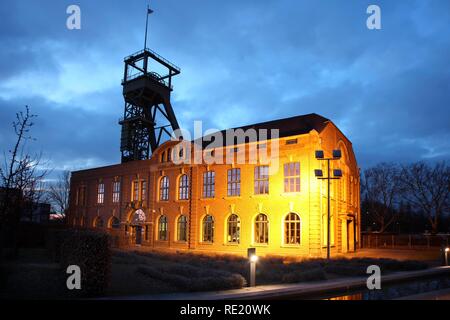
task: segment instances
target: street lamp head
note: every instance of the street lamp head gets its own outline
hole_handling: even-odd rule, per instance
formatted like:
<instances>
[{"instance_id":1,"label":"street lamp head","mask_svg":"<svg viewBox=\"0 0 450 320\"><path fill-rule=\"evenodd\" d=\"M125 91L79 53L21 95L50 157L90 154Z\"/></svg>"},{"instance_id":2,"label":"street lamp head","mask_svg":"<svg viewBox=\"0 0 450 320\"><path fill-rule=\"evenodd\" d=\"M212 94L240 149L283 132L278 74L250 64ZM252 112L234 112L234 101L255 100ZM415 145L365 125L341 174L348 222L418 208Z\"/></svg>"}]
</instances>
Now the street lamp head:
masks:
<instances>
[{"instance_id":1,"label":"street lamp head","mask_svg":"<svg viewBox=\"0 0 450 320\"><path fill-rule=\"evenodd\" d=\"M338 178L342 177L343 173L342 175L342 170L340 169L334 169L333 172L334 177L338 177Z\"/></svg>"},{"instance_id":2,"label":"street lamp head","mask_svg":"<svg viewBox=\"0 0 450 320\"><path fill-rule=\"evenodd\" d=\"M316 149L315 154L316 159L322 159L324 158L324 154L323 150L317 150Z\"/></svg>"},{"instance_id":3,"label":"street lamp head","mask_svg":"<svg viewBox=\"0 0 450 320\"><path fill-rule=\"evenodd\" d=\"M323 177L323 171L320 169L315 169L314 172L316 177Z\"/></svg>"},{"instance_id":4,"label":"street lamp head","mask_svg":"<svg viewBox=\"0 0 450 320\"><path fill-rule=\"evenodd\" d=\"M250 257L250 261L254 263L258 261L258 256L257 255L253 255Z\"/></svg>"},{"instance_id":5,"label":"street lamp head","mask_svg":"<svg viewBox=\"0 0 450 320\"><path fill-rule=\"evenodd\" d=\"M448 246L446 249L445 247L445 252L449 252L450 250L450 248Z\"/></svg>"},{"instance_id":6,"label":"street lamp head","mask_svg":"<svg viewBox=\"0 0 450 320\"><path fill-rule=\"evenodd\" d=\"M333 150L333 158L336 159L340 159L342 157L341 150L339 149L335 150Z\"/></svg>"}]
</instances>

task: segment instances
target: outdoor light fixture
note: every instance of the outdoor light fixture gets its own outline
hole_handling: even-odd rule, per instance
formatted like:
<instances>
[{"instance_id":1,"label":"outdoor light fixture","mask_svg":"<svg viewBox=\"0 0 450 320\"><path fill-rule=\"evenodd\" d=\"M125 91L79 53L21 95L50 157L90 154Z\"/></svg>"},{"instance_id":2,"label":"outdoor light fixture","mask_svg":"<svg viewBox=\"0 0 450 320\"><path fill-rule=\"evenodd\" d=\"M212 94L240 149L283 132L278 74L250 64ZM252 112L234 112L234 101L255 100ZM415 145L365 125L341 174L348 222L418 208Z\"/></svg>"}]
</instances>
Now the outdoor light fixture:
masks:
<instances>
[{"instance_id":1,"label":"outdoor light fixture","mask_svg":"<svg viewBox=\"0 0 450 320\"><path fill-rule=\"evenodd\" d=\"M333 159L340 159L342 155L341 152L341 150L337 149L339 150L333 150L332 155L333 155Z\"/></svg>"},{"instance_id":2,"label":"outdoor light fixture","mask_svg":"<svg viewBox=\"0 0 450 320\"><path fill-rule=\"evenodd\" d=\"M340 169L334 169L333 172L334 177L342 177L342 170Z\"/></svg>"},{"instance_id":3,"label":"outdoor light fixture","mask_svg":"<svg viewBox=\"0 0 450 320\"><path fill-rule=\"evenodd\" d=\"M323 180L327 180L327 259L330 260L330 186L331 180L338 179L342 178L342 170L338 169L333 169L333 177L331 177L330 170L330 161L339 160L342 156L341 150L332 150L332 157L325 158L323 150L315 150L315 156L317 160L323 160L327 161L327 176L323 178L323 172L319 169L314 169L315 176L319 179Z\"/></svg>"},{"instance_id":4,"label":"outdoor light fixture","mask_svg":"<svg viewBox=\"0 0 450 320\"><path fill-rule=\"evenodd\" d=\"M323 171L320 169L315 169L314 172L316 177L323 177Z\"/></svg>"},{"instance_id":5,"label":"outdoor light fixture","mask_svg":"<svg viewBox=\"0 0 450 320\"><path fill-rule=\"evenodd\" d=\"M254 287L256 284L256 262L258 261L258 257L256 254L256 248L248 248L247 252L250 263L250 274L249 285L250 287Z\"/></svg>"},{"instance_id":6,"label":"outdoor light fixture","mask_svg":"<svg viewBox=\"0 0 450 320\"><path fill-rule=\"evenodd\" d=\"M447 246L445 249L445 264L446 266L450 265L448 263L448 254L450 250L449 246L448 248Z\"/></svg>"}]
</instances>

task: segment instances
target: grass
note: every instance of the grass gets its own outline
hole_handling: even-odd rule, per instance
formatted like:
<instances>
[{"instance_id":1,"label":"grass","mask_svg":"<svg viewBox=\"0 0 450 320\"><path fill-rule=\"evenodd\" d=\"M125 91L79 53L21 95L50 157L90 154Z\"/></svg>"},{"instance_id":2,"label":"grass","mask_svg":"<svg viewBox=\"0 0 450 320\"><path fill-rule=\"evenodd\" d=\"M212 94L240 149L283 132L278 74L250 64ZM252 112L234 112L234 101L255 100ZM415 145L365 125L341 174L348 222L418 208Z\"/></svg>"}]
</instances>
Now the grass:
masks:
<instances>
[{"instance_id":1,"label":"grass","mask_svg":"<svg viewBox=\"0 0 450 320\"><path fill-rule=\"evenodd\" d=\"M166 253L153 251L132 251L114 250L112 260L112 273L110 285L105 296L120 296L218 290L241 288L246 285L249 267L247 258L230 255L210 255L179 252ZM260 257L257 266L257 284L268 284L292 283L323 280L340 277L366 276L366 270L369 265L379 265L383 274L393 272L419 270L427 268L427 263L418 261L371 258L336 258L328 262L321 258L306 259L275 257ZM0 297L41 299L56 298L71 298L65 287L66 274L46 256L45 250L27 250L21 250L21 255L18 260L0 266L1 270L0 282L4 290L0 290Z\"/></svg>"},{"instance_id":2,"label":"grass","mask_svg":"<svg viewBox=\"0 0 450 320\"><path fill-rule=\"evenodd\" d=\"M183 252L169 253L150 251L146 252L140 251L127 251L115 250L113 256L113 265L120 265L124 268L128 268L129 277L142 277L151 282L163 283L168 287L161 290L147 289L146 294L170 292L206 291L239 288L245 286L249 268L247 259L243 257L230 255L211 255L187 253ZM342 258L332 259L329 263L324 259L302 259L275 257L264 257L259 260L257 268L257 284L297 283L295 282L319 281L337 277L366 276L367 267L374 264L380 266L382 273L417 270L425 269L429 266L425 262L402 260L366 258ZM113 281L112 287L119 285Z\"/></svg>"}]
</instances>

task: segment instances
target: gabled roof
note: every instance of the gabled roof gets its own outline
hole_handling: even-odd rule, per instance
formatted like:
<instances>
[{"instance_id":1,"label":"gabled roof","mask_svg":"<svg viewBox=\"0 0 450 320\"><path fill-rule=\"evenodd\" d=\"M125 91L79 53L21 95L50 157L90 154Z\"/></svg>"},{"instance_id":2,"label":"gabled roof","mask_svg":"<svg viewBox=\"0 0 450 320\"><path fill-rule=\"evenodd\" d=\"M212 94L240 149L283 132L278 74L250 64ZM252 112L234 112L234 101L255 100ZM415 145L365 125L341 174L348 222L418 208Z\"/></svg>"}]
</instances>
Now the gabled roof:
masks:
<instances>
[{"instance_id":1,"label":"gabled roof","mask_svg":"<svg viewBox=\"0 0 450 320\"><path fill-rule=\"evenodd\" d=\"M224 138L227 130L236 130L241 129L245 131L249 129L255 129L258 135L260 129L267 129L267 138L270 139L270 130L275 129L279 129L279 138L298 135L302 134L306 134L313 130L320 132L324 129L326 125L330 120L314 113L281 119L258 123L219 131ZM203 137L203 147L205 148L211 141L205 141L210 139L207 139L215 134L211 134Z\"/></svg>"}]
</instances>

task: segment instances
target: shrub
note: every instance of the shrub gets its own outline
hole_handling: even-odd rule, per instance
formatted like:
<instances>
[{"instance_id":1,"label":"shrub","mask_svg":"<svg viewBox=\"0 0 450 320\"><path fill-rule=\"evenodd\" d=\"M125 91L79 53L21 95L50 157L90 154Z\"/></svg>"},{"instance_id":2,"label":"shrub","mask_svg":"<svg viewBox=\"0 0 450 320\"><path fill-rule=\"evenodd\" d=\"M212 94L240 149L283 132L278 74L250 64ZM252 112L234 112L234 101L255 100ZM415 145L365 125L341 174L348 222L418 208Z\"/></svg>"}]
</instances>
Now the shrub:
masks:
<instances>
[{"instance_id":1,"label":"shrub","mask_svg":"<svg viewBox=\"0 0 450 320\"><path fill-rule=\"evenodd\" d=\"M64 239L61 245L61 266L64 270L70 265L76 265L80 267L81 271L81 287L80 294L83 296L94 296L103 294L109 283L111 272L111 257L110 238L108 234L100 232L87 230L73 230L64 235Z\"/></svg>"},{"instance_id":2,"label":"shrub","mask_svg":"<svg viewBox=\"0 0 450 320\"><path fill-rule=\"evenodd\" d=\"M199 291L220 290L242 288L246 283L245 279L239 274L235 274L224 271L201 268L188 265L164 264L159 265L145 266L141 265L136 268L136 272L140 273L151 278L167 282L185 291Z\"/></svg>"}]
</instances>

